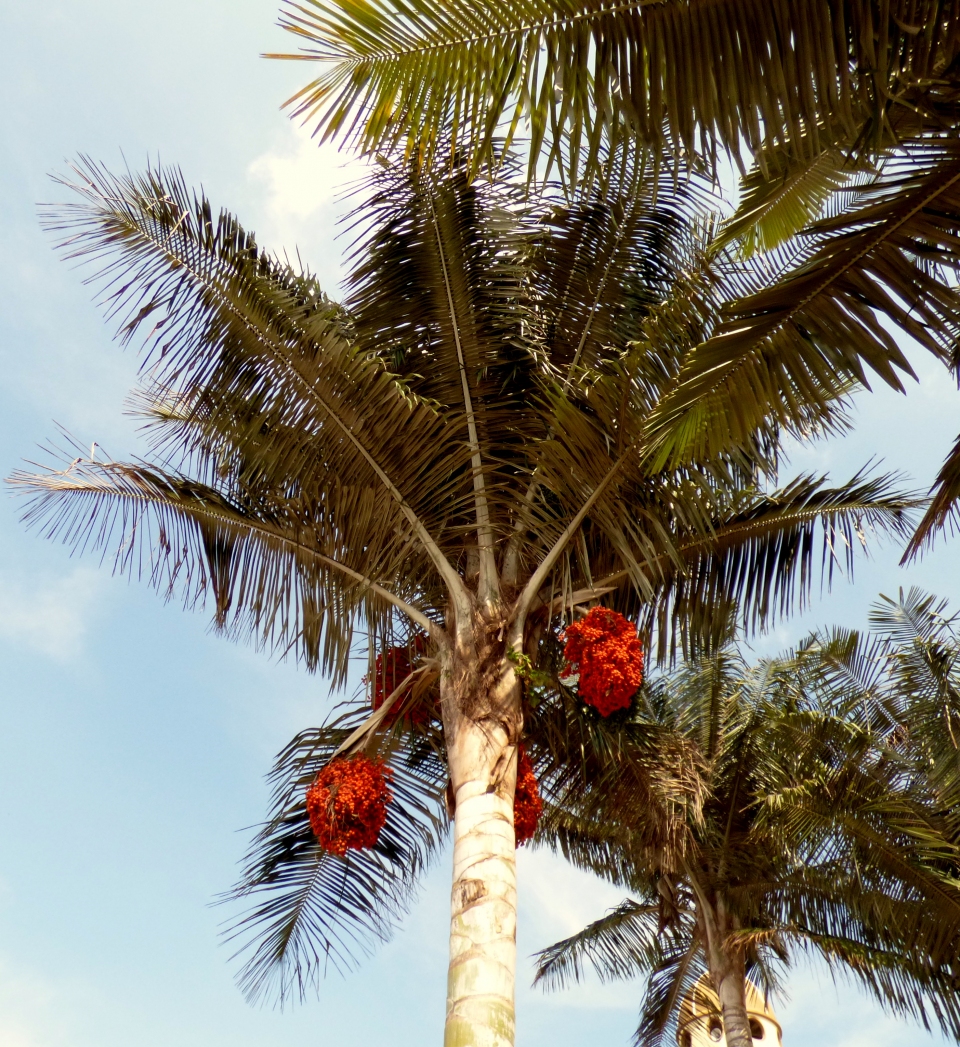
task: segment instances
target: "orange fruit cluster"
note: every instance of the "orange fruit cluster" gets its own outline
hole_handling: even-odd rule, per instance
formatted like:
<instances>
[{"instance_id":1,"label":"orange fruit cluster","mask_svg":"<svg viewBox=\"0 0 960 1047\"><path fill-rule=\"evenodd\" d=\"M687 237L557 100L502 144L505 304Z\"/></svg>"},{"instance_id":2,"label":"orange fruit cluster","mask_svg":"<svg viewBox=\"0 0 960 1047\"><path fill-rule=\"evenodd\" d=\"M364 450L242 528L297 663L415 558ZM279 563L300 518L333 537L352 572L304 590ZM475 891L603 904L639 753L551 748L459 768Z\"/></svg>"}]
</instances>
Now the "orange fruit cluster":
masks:
<instances>
[{"instance_id":1,"label":"orange fruit cluster","mask_svg":"<svg viewBox=\"0 0 960 1047\"><path fill-rule=\"evenodd\" d=\"M387 806L393 797L388 785L393 771L361 754L334 760L325 766L308 790L306 801L310 824L323 850L342 857L351 849L367 849L375 846L386 820Z\"/></svg>"},{"instance_id":2,"label":"orange fruit cluster","mask_svg":"<svg viewBox=\"0 0 960 1047\"><path fill-rule=\"evenodd\" d=\"M373 695L373 707L376 711L414 669L413 659L426 648L426 639L422 634L414 637L412 653L409 646L392 646L377 655L375 665ZM384 719L385 726L391 727L402 715L421 727L430 721L431 710L422 702L409 706L410 691L407 691L394 703Z\"/></svg>"},{"instance_id":3,"label":"orange fruit cluster","mask_svg":"<svg viewBox=\"0 0 960 1047\"><path fill-rule=\"evenodd\" d=\"M518 752L518 767L514 806L514 821L516 845L520 846L534 835L543 809L543 805L532 763L524 748L520 746Z\"/></svg>"},{"instance_id":4,"label":"orange fruit cluster","mask_svg":"<svg viewBox=\"0 0 960 1047\"><path fill-rule=\"evenodd\" d=\"M633 625L622 615L610 609L598 606L591 609L583 618L567 627L561 635L564 643L565 674L579 673L578 692L581 699L605 717L620 709L627 708L642 683L644 660L643 650Z\"/></svg>"}]
</instances>

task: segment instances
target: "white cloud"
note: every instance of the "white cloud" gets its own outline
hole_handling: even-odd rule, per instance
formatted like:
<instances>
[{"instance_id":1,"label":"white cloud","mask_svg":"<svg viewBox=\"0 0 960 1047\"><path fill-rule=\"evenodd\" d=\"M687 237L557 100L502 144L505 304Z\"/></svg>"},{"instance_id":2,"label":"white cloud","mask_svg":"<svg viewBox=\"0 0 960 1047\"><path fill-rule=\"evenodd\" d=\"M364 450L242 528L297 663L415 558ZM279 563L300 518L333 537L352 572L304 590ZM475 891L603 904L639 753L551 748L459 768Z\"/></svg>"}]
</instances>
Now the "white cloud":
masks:
<instances>
[{"instance_id":1,"label":"white cloud","mask_svg":"<svg viewBox=\"0 0 960 1047\"><path fill-rule=\"evenodd\" d=\"M544 946L579 931L588 923L599 918L623 900L625 892L577 869L548 851L519 849L518 854L518 883L521 906L528 933L543 941Z\"/></svg>"},{"instance_id":2,"label":"white cloud","mask_svg":"<svg viewBox=\"0 0 960 1047\"><path fill-rule=\"evenodd\" d=\"M342 275L341 262L345 242L336 239L338 219L357 204L343 197L364 173L363 163L338 152L334 144L318 145L305 128L289 123L272 149L254 159L248 166L247 173L254 192L249 213L256 223L259 242L278 253L300 251L305 263L317 273L322 284L334 297Z\"/></svg>"},{"instance_id":3,"label":"white cloud","mask_svg":"<svg viewBox=\"0 0 960 1047\"><path fill-rule=\"evenodd\" d=\"M25 579L8 574L0 575L0 639L12 644L20 645L59 661L68 661L81 653L85 636L95 616L103 588L103 576L93 568L79 567L62 576L34 579L28 584Z\"/></svg>"}]
</instances>

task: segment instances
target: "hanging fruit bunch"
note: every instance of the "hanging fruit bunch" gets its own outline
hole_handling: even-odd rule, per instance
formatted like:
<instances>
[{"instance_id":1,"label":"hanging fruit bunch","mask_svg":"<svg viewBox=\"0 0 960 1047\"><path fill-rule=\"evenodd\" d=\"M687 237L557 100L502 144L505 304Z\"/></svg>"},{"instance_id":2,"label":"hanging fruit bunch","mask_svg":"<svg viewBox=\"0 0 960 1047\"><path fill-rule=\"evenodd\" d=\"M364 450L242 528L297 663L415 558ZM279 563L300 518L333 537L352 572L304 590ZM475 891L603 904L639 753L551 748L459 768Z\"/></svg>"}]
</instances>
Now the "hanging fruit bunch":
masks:
<instances>
[{"instance_id":1,"label":"hanging fruit bunch","mask_svg":"<svg viewBox=\"0 0 960 1047\"><path fill-rule=\"evenodd\" d=\"M335 759L323 768L307 792L306 804L311 826L321 848L342 858L349 849L361 850L375 847L386 820L387 806L393 797L388 784L392 777L392 771L381 763L373 761L361 753L352 757Z\"/></svg>"},{"instance_id":2,"label":"hanging fruit bunch","mask_svg":"<svg viewBox=\"0 0 960 1047\"><path fill-rule=\"evenodd\" d=\"M514 804L514 821L516 846L520 846L534 836L543 808L543 804L532 763L524 748L520 746L518 752L518 760L517 779Z\"/></svg>"},{"instance_id":3,"label":"hanging fruit bunch","mask_svg":"<svg viewBox=\"0 0 960 1047\"><path fill-rule=\"evenodd\" d=\"M426 637L419 633L414 639L411 646L391 646L376 656L373 685L373 707L376 711L415 669L415 658L426 650ZM384 725L389 728L402 717L419 726L423 726L430 721L432 714L430 709L424 702L410 703L411 692L409 688L391 707L384 720Z\"/></svg>"},{"instance_id":4,"label":"hanging fruit bunch","mask_svg":"<svg viewBox=\"0 0 960 1047\"><path fill-rule=\"evenodd\" d=\"M565 675L578 674L578 692L582 701L596 709L604 718L619 710L629 707L643 680L644 651L632 623L616 611L599 606L591 609L583 618L567 627L560 636L564 643Z\"/></svg>"}]
</instances>

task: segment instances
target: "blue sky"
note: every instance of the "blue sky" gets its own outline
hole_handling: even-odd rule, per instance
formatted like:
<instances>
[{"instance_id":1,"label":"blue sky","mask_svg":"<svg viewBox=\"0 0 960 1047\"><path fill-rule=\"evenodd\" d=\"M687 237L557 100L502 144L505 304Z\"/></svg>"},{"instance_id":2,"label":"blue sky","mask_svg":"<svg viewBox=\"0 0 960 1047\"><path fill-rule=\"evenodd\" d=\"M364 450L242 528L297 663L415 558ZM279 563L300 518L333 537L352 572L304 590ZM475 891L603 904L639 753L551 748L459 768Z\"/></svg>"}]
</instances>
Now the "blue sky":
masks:
<instances>
[{"instance_id":1,"label":"blue sky","mask_svg":"<svg viewBox=\"0 0 960 1047\"><path fill-rule=\"evenodd\" d=\"M319 998L285 1012L248 1007L234 986L229 950L217 941L222 912L208 903L232 882L251 826L265 811L264 775L274 754L297 730L321 721L332 701L324 681L210 634L206 616L163 603L143 585L112 577L108 568L23 532L14 500L4 495L0 502L0 1040L3 1047L274 1047L289 1043L359 1047L381 1041L404 1047L440 1041L445 973L448 856L442 857L402 933L356 974L326 981ZM46 176L80 151L114 166L142 167L148 157L175 163L276 249L298 247L334 294L341 247L333 240L337 185L348 176L331 150L319 151L277 109L306 72L303 66L262 61L260 51L284 49L273 0L159 0L149 6L90 1L30 3L0 3L0 39L7 41L0 69L0 202L5 249L0 254L0 470L5 476L61 423L86 444L95 439L116 458L138 450L136 433L122 406L135 374L136 356L114 344L78 273L57 259L36 220L36 203L59 195ZM885 393L860 399L857 431L841 442L795 448L794 465L846 478L871 456L927 485L960 424L960 398L946 375L918 357L921 382L906 399ZM792 981L792 1000L780 1008L789 1047L862 1047L939 1041L883 1018L869 1001L834 991L828 973L800 969ZM528 967L520 976L518 1042L523 1047L627 1043L635 1019L638 986L590 986L553 998L530 992ZM833 592L756 644L765 652L792 641L813 623L861 625L877 592L917 583L957 600L959 547L945 545L908 572L898 568L899 549L881 546L859 567L855 586L839 578ZM520 852L521 957L577 928L620 898L543 854Z\"/></svg>"}]
</instances>

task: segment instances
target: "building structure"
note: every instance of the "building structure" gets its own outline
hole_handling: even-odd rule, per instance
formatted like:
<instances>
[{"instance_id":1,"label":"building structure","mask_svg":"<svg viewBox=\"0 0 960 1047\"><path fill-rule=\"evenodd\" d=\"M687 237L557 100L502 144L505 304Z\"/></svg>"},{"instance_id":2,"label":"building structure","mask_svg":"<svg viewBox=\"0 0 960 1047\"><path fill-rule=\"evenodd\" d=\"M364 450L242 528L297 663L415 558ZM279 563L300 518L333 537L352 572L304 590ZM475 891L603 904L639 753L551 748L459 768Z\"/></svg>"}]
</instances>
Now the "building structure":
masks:
<instances>
[{"instance_id":1,"label":"building structure","mask_svg":"<svg viewBox=\"0 0 960 1047\"><path fill-rule=\"evenodd\" d=\"M677 1033L678 1047L726 1047L720 1001L708 978L705 974L681 1003ZM746 1005L754 1044L758 1047L782 1047L782 1029L773 1011L762 994L752 982L746 981Z\"/></svg>"}]
</instances>

